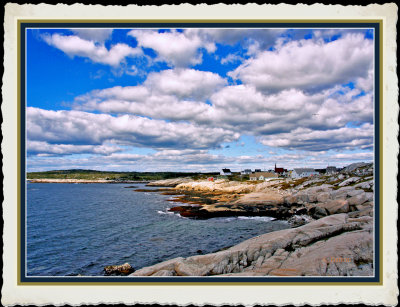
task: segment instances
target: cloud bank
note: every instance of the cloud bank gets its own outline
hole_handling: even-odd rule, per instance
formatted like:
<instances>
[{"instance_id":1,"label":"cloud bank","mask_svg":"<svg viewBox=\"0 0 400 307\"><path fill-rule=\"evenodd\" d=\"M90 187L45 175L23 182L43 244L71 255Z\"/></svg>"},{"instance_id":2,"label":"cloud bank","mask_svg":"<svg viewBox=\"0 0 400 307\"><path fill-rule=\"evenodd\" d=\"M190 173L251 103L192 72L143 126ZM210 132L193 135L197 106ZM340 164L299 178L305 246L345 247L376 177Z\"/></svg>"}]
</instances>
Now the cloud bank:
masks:
<instances>
[{"instance_id":1,"label":"cloud bank","mask_svg":"<svg viewBox=\"0 0 400 307\"><path fill-rule=\"evenodd\" d=\"M294 166L306 164L321 167L323 163L342 163L372 159L374 128L374 71L374 41L366 31L337 29L328 30L290 29L191 29L154 30L136 29L126 32L126 41L116 41L113 29L72 29L72 35L61 33L43 33L41 37L49 48L57 48L70 57L64 60L74 62L74 56L115 69L123 64L131 67L121 79L123 85L104 86L91 89L74 97L69 109L65 110L37 107L27 107L28 152L32 169L50 165L57 160L66 167L76 165L92 167L106 163L116 168L140 166L145 170L156 167L162 169L210 170L225 167L253 166L278 162ZM142 153L136 148L149 149L152 153ZM131 85L124 78L135 78ZM144 56L151 61L143 62Z\"/></svg>"}]
</instances>

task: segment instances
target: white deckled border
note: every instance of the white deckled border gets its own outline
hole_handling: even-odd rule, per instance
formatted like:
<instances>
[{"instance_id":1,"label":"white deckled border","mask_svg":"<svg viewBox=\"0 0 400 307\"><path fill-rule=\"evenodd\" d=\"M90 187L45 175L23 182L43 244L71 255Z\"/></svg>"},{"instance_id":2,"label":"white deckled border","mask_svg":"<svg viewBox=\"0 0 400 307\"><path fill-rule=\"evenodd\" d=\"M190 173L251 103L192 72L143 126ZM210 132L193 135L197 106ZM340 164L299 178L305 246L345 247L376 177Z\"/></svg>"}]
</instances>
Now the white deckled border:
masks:
<instances>
[{"instance_id":1,"label":"white deckled border","mask_svg":"<svg viewBox=\"0 0 400 307\"><path fill-rule=\"evenodd\" d=\"M2 130L4 139L2 145L3 156L4 192L3 214L4 224L4 239L2 305L29 304L39 305L50 304L58 305L67 304L71 305L120 302L125 304L144 303L176 304L181 305L193 304L200 305L242 304L246 305L263 304L292 304L353 303L395 305L397 301L397 230L396 225L397 209L396 196L397 190L396 177L397 173L398 95L396 68L396 34L397 6L393 3L381 5L355 6L323 5L259 5L251 4L243 6L235 5L199 5L195 6L186 4L177 6L134 6L66 5L25 5L7 4L5 8L5 35L4 50L3 102L2 106L3 118ZM240 19L383 19L384 46L383 63L384 78L383 83L383 208L383 257L384 269L382 286L222 286L56 286L17 286L16 272L17 264L17 235L16 230L17 208L17 107L16 103L17 81L16 65L17 61L17 19L85 19Z\"/></svg>"}]
</instances>

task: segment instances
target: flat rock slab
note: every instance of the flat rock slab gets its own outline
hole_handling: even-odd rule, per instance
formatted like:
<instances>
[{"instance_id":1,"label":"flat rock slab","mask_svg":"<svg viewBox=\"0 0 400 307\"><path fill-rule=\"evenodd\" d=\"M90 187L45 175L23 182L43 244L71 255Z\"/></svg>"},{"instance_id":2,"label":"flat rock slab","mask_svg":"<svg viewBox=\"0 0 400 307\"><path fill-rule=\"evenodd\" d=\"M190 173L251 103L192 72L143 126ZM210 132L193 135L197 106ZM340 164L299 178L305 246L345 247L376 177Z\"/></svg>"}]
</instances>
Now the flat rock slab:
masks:
<instances>
[{"instance_id":1,"label":"flat rock slab","mask_svg":"<svg viewBox=\"0 0 400 307\"><path fill-rule=\"evenodd\" d=\"M211 275L230 276L260 276L264 275L283 276L368 276L372 275L373 239L371 228L372 218L366 217L349 219L347 214L335 214L314 221L301 227L272 232L252 238L223 251L204 255L198 255L186 258L177 258L148 267L143 268L130 275L135 276L153 276L167 274L171 276L207 276Z\"/></svg>"},{"instance_id":2,"label":"flat rock slab","mask_svg":"<svg viewBox=\"0 0 400 307\"><path fill-rule=\"evenodd\" d=\"M347 200L339 199L335 199L337 200L332 200L325 203L321 203L317 206L325 209L329 212L329 214L345 213L349 212L349 203Z\"/></svg>"},{"instance_id":3,"label":"flat rock slab","mask_svg":"<svg viewBox=\"0 0 400 307\"><path fill-rule=\"evenodd\" d=\"M150 182L145 185L149 186L166 187L174 187L180 184L187 182L191 182L192 180L191 178L187 177L184 178L179 178L169 179L154 181Z\"/></svg>"},{"instance_id":4,"label":"flat rock slab","mask_svg":"<svg viewBox=\"0 0 400 307\"><path fill-rule=\"evenodd\" d=\"M245 204L249 205L256 204L273 204L275 205L284 203L284 197L279 193L274 191L270 191L268 192L255 192L243 195L243 196L236 200L232 202L229 203L232 204Z\"/></svg>"}]
</instances>

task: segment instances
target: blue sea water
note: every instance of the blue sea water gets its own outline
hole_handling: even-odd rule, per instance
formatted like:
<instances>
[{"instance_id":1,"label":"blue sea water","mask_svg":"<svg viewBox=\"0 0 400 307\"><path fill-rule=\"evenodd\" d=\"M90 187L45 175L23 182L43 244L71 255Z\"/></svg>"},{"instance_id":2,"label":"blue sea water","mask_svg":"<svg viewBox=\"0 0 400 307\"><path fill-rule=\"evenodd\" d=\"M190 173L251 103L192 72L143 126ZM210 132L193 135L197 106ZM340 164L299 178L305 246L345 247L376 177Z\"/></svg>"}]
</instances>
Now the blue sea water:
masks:
<instances>
[{"instance_id":1,"label":"blue sea water","mask_svg":"<svg viewBox=\"0 0 400 307\"><path fill-rule=\"evenodd\" d=\"M167 211L170 207L180 204L167 201L171 196L148 192L134 192L132 188L125 188L133 184L61 184L27 183L27 240L27 276L61 276L78 275L96 276L103 275L103 266L128 262L136 269L180 256L185 257L198 254L199 249L204 253L209 253L225 247L237 244L254 236L273 231L288 228L287 222L265 217L245 217L213 218L206 220L188 219ZM134 184L139 188L143 188L144 184Z\"/></svg>"}]
</instances>

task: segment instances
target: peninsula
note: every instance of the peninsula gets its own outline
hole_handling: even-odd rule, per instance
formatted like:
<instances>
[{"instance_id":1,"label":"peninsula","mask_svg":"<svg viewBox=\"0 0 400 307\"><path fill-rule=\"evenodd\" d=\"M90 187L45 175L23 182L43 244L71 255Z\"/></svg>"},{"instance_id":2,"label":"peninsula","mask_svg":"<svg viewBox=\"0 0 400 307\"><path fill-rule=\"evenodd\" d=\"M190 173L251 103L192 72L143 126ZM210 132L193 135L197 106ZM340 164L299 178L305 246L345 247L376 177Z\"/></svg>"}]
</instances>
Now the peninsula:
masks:
<instances>
[{"instance_id":1,"label":"peninsula","mask_svg":"<svg viewBox=\"0 0 400 307\"><path fill-rule=\"evenodd\" d=\"M298 180L278 179L265 182L233 182L225 180L207 181L194 181L186 178L151 182L148 186L175 186L168 191L160 190L171 195L179 194L171 200L187 203L169 209L189 218L207 218L220 216L265 215L288 220L292 228L261 235L224 250L210 254L171 259L149 267L142 268L130 274L130 276L296 276L373 276L373 243L374 185L372 164L354 164L335 174L315 176Z\"/></svg>"},{"instance_id":2,"label":"peninsula","mask_svg":"<svg viewBox=\"0 0 400 307\"><path fill-rule=\"evenodd\" d=\"M187 218L198 219L234 216L267 216L287 221L292 228L263 234L225 249L209 254L175 258L147 267L135 270L127 264L116 266L116 275L143 276L372 276L374 265L374 228L374 171L372 163L354 163L337 172L316 174L299 178L276 176L262 180L249 180L245 177L232 175L223 176L213 173L208 174L163 172L155 173L104 172L80 170L56 171L28 174L28 179L32 182L63 183L114 183L147 182L148 189L141 188L132 191L138 192L154 192L172 196L168 199L172 204L169 211Z\"/></svg>"}]
</instances>

